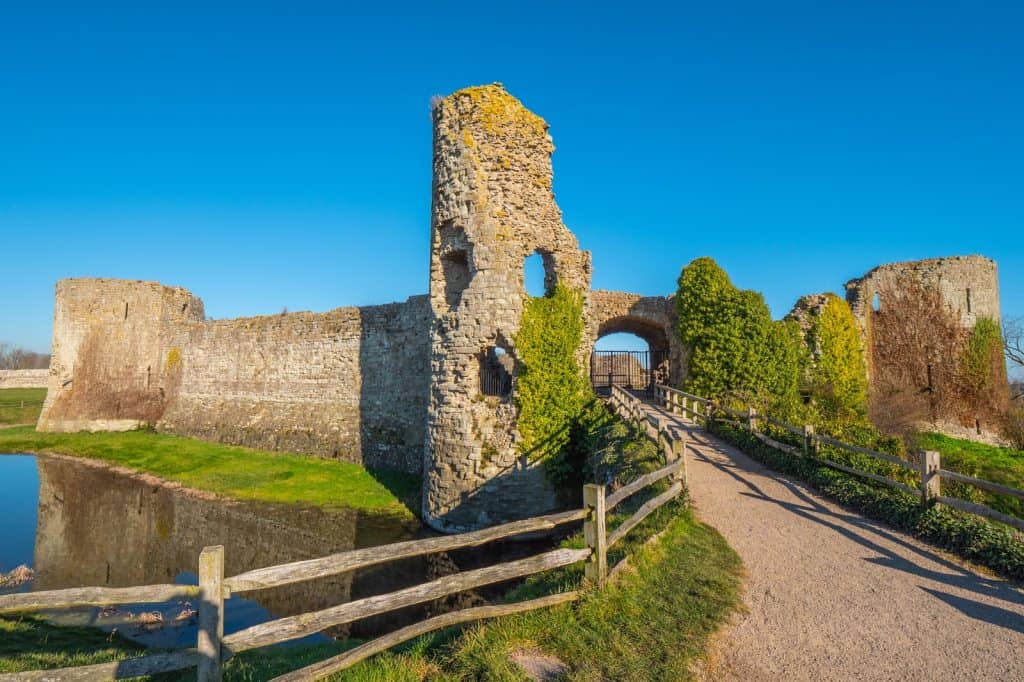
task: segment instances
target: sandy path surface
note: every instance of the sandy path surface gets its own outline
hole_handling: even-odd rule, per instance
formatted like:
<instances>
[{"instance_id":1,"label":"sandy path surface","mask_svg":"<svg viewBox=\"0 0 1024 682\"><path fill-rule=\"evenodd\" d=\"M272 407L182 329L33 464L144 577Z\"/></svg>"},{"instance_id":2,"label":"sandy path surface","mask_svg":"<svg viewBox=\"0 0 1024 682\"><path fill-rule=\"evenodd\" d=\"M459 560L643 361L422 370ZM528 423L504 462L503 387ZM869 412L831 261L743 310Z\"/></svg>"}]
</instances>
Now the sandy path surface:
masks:
<instances>
[{"instance_id":1,"label":"sandy path surface","mask_svg":"<svg viewBox=\"0 0 1024 682\"><path fill-rule=\"evenodd\" d=\"M1019 587L969 568L963 563L908 536L838 507L798 484L785 479L699 429L679 421L688 431L695 450L688 452L689 483L695 507L701 519L718 529L743 559L748 574L744 599L746 608L721 635L705 677L720 680L1024 680L1024 592Z\"/></svg>"}]
</instances>

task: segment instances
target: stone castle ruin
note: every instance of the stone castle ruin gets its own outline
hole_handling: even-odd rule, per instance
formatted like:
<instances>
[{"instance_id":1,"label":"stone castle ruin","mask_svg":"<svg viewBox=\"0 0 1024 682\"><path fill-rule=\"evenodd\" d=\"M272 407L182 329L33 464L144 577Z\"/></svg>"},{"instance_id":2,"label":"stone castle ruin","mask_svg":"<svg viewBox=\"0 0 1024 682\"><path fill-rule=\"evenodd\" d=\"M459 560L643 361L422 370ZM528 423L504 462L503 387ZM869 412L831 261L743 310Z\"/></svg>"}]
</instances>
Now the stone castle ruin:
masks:
<instances>
[{"instance_id":1,"label":"stone castle ruin","mask_svg":"<svg viewBox=\"0 0 1024 682\"><path fill-rule=\"evenodd\" d=\"M558 283L584 293L584 337L576 357L587 368L595 341L609 333L630 332L645 340L663 361L654 370L658 377L677 385L686 374L686 353L678 338L674 298L591 290L591 259L564 224L552 191L552 143L547 124L497 84L461 90L439 102L434 110L430 293L397 304L206 321L202 301L184 289L147 282L100 279L69 279L57 283L49 389L38 427L43 431L120 430L147 424L165 432L267 449L302 452L424 475L423 518L436 529L457 531L535 515L559 504L542 468L517 452L516 376L521 369L514 341L528 296L524 284L524 259L540 254L548 290ZM969 315L999 315L994 264L984 259L953 259L965 265L945 278L951 296L970 292ZM886 269L885 265L852 286L850 299L866 330L870 328L861 300L877 291L885 300Z\"/></svg>"}]
</instances>

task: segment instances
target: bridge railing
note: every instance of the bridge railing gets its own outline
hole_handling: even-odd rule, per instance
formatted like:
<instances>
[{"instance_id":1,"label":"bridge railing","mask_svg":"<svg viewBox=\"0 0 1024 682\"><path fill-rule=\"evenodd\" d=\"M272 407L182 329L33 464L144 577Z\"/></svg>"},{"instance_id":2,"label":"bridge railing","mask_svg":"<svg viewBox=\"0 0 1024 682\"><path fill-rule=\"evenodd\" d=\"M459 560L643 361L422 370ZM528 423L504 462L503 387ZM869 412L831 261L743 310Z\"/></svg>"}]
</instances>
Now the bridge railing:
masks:
<instances>
[{"instance_id":1,"label":"bridge railing","mask_svg":"<svg viewBox=\"0 0 1024 682\"><path fill-rule=\"evenodd\" d=\"M198 560L199 585L155 585L123 588L87 587L0 596L0 614L129 603L146 603L199 598L197 642L192 648L95 665L0 675L0 680L85 680L122 679L196 667L199 681L221 680L223 663L240 652L307 636L329 628L477 588L584 562L584 580L601 586L608 578L607 552L654 511L679 495L685 485L685 441L678 441L665 450L665 465L608 494L605 485L589 484L583 487L583 508L519 520L476 531L365 548L253 570L224 577L224 546L205 547ZM586 548L559 548L525 558L447 576L385 594L372 596L311 612L274 619L224 636L224 600L233 594L255 591L345 573L404 559L482 545L499 540L553 529L581 521ZM314 680L341 671L379 652L423 634L457 624L529 611L574 601L582 594L577 590L516 603L469 608L426 619L380 637L330 658L281 676L277 680ZM607 515L626 500L666 478L669 487L642 504L610 532L606 529Z\"/></svg>"},{"instance_id":2,"label":"bridge railing","mask_svg":"<svg viewBox=\"0 0 1024 682\"><path fill-rule=\"evenodd\" d=\"M986 505L941 494L941 478L972 486L985 491L1024 500L1024 490L1007 486L942 468L940 453L935 451L921 451L917 463L868 448L846 443L824 434L817 433L813 425L798 426L760 414L753 407L743 411L727 407L715 401L659 384L654 389L655 401L667 411L684 415L707 424L717 420L724 421L750 432L752 436L773 448L792 455L812 458L816 463L889 486L919 497L923 503L941 503L964 512L988 518L1024 531L1024 519L1005 514ZM884 475L831 460L823 455L822 445L865 456L914 472L919 483L917 488ZM793 435L801 442L800 446L784 443L763 432L762 423L767 423Z\"/></svg>"}]
</instances>

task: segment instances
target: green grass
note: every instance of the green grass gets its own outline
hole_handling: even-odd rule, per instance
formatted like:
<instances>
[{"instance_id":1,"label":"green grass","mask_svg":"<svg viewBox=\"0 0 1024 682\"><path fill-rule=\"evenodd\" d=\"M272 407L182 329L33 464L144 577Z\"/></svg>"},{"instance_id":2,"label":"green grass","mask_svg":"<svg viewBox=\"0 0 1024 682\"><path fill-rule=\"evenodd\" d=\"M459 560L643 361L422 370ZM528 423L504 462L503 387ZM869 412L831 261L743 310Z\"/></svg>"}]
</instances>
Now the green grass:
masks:
<instances>
[{"instance_id":1,"label":"green grass","mask_svg":"<svg viewBox=\"0 0 1024 682\"><path fill-rule=\"evenodd\" d=\"M641 544L653 528L636 536L629 550L630 569L603 590L590 590L580 603L501 619L471 628L446 652L451 670L460 679L525 680L521 671L508 660L513 649L537 649L557 656L571 668L567 680L687 680L693 663L705 652L709 638L738 603L742 562L715 530L695 520L690 512L671 504L658 523L665 533L655 544ZM520 589L521 597L536 596L538 586L530 583ZM560 579L571 582L569 573Z\"/></svg>"},{"instance_id":2,"label":"green grass","mask_svg":"<svg viewBox=\"0 0 1024 682\"><path fill-rule=\"evenodd\" d=\"M78 666L82 666L134 657L141 654L142 648L121 638L113 637L96 629L58 626L51 625L36 617L20 617L0 618L0 673L10 673L31 670Z\"/></svg>"},{"instance_id":3,"label":"green grass","mask_svg":"<svg viewBox=\"0 0 1024 682\"><path fill-rule=\"evenodd\" d=\"M519 601L573 589L585 590L578 602L429 634L372 658L330 679L352 682L390 682L486 680L522 682L528 678L508 657L517 649L555 655L570 668L564 679L574 681L623 680L689 680L692 666L707 650L709 638L738 605L742 573L742 561L715 530L697 521L681 497L654 512L609 553L610 565L628 557L629 567L601 589L583 584L583 566L579 564L531 577L507 594L506 601ZM238 682L264 680L329 657L360 643L353 640L309 647L270 648L244 652L225 665L225 681ZM656 466L650 446L621 423L606 423L597 439L594 465L603 470L619 458L614 470L630 472L630 478ZM73 632L62 638L63 654L40 660L40 666L72 665L71 656L88 655L90 663L139 654L133 644L98 646L103 635L85 631L97 648L83 655ZM663 483L624 503L607 519L611 531L647 498L665 489ZM17 638L0 657L0 665L22 665L23 650L44 637L30 638L28 633ZM162 680L194 680L194 671L160 676ZM561 542L566 547L582 547L579 533ZM25 622L48 633L55 629L40 621ZM0 448L4 447L4 431L0 430ZM647 542L656 532L661 536L654 542Z\"/></svg>"},{"instance_id":4,"label":"green grass","mask_svg":"<svg viewBox=\"0 0 1024 682\"><path fill-rule=\"evenodd\" d=\"M46 388L9 388L0 390L0 425L27 424L34 424L38 419L47 392Z\"/></svg>"},{"instance_id":5,"label":"green grass","mask_svg":"<svg viewBox=\"0 0 1024 682\"><path fill-rule=\"evenodd\" d=\"M93 459L147 473L193 488L237 499L276 503L293 503L333 509L348 508L366 512L412 517L419 491L419 477L395 472L370 471L356 464L307 456L276 453L186 438L144 430L119 433L40 433L27 426L0 429L0 452L13 453L51 452Z\"/></svg>"},{"instance_id":6,"label":"green grass","mask_svg":"<svg viewBox=\"0 0 1024 682\"><path fill-rule=\"evenodd\" d=\"M957 472L1020 489L1024 489L1024 451L993 446L966 440L949 437L938 433L924 433L916 436L916 445L923 450L934 450L940 452L942 467ZM1024 518L1024 500L992 493L985 492L977 495L983 503L1004 513Z\"/></svg>"}]
</instances>

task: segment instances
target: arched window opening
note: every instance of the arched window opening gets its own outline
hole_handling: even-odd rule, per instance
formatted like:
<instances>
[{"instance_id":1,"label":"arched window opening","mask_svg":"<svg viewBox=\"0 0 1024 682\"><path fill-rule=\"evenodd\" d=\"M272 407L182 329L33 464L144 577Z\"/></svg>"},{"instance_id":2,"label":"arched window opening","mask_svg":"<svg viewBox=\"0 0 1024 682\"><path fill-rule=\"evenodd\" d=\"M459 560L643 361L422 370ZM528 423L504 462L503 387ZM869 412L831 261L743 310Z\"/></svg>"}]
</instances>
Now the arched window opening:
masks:
<instances>
[{"instance_id":1,"label":"arched window opening","mask_svg":"<svg viewBox=\"0 0 1024 682\"><path fill-rule=\"evenodd\" d=\"M532 297L543 297L554 287L556 280L553 257L543 252L538 250L524 260L524 287L528 295Z\"/></svg>"},{"instance_id":2,"label":"arched window opening","mask_svg":"<svg viewBox=\"0 0 1024 682\"><path fill-rule=\"evenodd\" d=\"M451 310L456 309L460 303L462 294L469 285L470 279L470 272L467 252L463 250L453 250L442 255L441 260L445 285L445 296L447 304Z\"/></svg>"},{"instance_id":3,"label":"arched window opening","mask_svg":"<svg viewBox=\"0 0 1024 682\"><path fill-rule=\"evenodd\" d=\"M511 393L514 364L514 359L507 349L500 346L493 346L480 354L480 390L483 395L495 397L506 397Z\"/></svg>"},{"instance_id":4,"label":"arched window opening","mask_svg":"<svg viewBox=\"0 0 1024 682\"><path fill-rule=\"evenodd\" d=\"M872 309L875 313L880 311L880 294L876 291L873 296L872 303Z\"/></svg>"}]
</instances>

